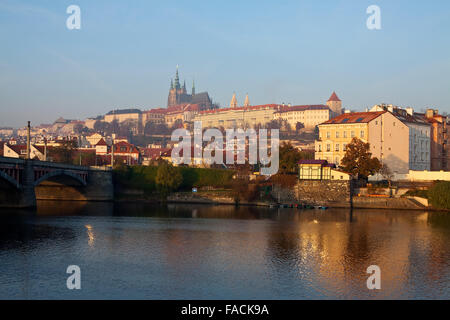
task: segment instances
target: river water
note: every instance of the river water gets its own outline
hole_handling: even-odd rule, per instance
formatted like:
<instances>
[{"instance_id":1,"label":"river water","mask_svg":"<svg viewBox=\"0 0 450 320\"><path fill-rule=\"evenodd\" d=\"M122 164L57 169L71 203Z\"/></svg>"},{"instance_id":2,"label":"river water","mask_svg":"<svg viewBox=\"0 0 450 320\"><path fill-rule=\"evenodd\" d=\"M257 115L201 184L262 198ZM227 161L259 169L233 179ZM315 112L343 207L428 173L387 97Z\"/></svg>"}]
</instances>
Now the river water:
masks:
<instances>
[{"instance_id":1,"label":"river water","mask_svg":"<svg viewBox=\"0 0 450 320\"><path fill-rule=\"evenodd\" d=\"M293 299L450 299L450 213L428 212L331 209L325 211L224 206L168 205L61 202L40 202L36 211L0 210L0 299ZM66 272L68 265L78 265L81 271L81 290L69 290L65 282L69 276ZM377 264L381 271L381 290L367 289L367 267Z\"/></svg>"}]
</instances>

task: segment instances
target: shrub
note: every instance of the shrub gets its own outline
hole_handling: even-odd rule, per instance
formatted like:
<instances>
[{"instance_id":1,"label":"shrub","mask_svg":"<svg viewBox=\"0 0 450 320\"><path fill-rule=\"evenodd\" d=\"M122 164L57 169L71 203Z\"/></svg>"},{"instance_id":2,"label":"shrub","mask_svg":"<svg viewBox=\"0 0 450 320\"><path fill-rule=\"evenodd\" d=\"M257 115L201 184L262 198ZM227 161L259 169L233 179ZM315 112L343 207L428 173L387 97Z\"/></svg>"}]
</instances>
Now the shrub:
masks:
<instances>
[{"instance_id":1,"label":"shrub","mask_svg":"<svg viewBox=\"0 0 450 320\"><path fill-rule=\"evenodd\" d=\"M178 189L190 190L193 187L204 187L208 186L218 188L230 188L233 180L234 171L230 170L181 167L174 168L182 175L182 182ZM126 188L139 189L143 189L146 193L150 193L156 191L156 178L158 166L121 166L114 169L115 183Z\"/></svg>"},{"instance_id":2,"label":"shrub","mask_svg":"<svg viewBox=\"0 0 450 320\"><path fill-rule=\"evenodd\" d=\"M438 182L430 189L428 193L428 197L433 207L440 209L450 209L450 182Z\"/></svg>"},{"instance_id":3,"label":"shrub","mask_svg":"<svg viewBox=\"0 0 450 320\"><path fill-rule=\"evenodd\" d=\"M169 193L178 189L182 182L182 176L179 170L170 163L162 163L158 168L155 181L157 188L163 199L165 199Z\"/></svg>"}]
</instances>

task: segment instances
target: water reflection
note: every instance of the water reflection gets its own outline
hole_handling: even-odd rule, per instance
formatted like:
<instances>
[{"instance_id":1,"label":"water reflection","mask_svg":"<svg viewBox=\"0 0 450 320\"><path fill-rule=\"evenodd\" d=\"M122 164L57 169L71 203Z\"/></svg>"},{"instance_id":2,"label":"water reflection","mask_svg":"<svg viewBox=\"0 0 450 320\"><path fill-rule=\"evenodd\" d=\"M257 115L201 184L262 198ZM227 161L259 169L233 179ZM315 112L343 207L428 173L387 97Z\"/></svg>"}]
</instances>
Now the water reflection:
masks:
<instances>
[{"instance_id":1,"label":"water reflection","mask_svg":"<svg viewBox=\"0 0 450 320\"><path fill-rule=\"evenodd\" d=\"M40 202L36 212L3 211L0 233L0 297L63 298L143 298L242 299L373 298L450 298L450 217L448 213L395 211L334 209L325 211L224 206L171 205L163 206L139 203L62 203ZM69 264L83 265L85 283L81 293L69 293L64 287L65 275L60 272ZM382 291L369 291L366 286L366 270L371 265L379 265L382 273ZM38 289L44 278L46 291ZM38 261L46 261L45 267ZM19 269L21 276L14 274Z\"/></svg>"}]
</instances>

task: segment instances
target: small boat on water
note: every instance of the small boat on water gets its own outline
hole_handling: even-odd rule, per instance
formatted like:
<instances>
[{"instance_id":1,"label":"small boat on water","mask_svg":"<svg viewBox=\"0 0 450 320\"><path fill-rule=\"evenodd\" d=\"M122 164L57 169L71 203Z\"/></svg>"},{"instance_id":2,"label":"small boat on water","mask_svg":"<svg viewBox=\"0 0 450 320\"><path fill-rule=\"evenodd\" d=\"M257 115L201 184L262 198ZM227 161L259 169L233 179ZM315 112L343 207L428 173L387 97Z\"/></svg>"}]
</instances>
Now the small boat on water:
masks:
<instances>
[{"instance_id":1,"label":"small boat on water","mask_svg":"<svg viewBox=\"0 0 450 320\"><path fill-rule=\"evenodd\" d=\"M329 208L326 206L316 206L315 209L322 210L326 210Z\"/></svg>"}]
</instances>

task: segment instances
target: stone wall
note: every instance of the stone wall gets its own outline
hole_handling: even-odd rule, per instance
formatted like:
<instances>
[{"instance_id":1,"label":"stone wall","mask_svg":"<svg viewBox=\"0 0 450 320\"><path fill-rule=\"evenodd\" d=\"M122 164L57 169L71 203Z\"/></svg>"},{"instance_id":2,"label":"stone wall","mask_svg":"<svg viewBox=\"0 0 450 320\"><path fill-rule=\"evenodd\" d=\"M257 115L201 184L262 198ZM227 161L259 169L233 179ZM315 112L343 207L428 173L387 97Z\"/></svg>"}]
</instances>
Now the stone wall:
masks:
<instances>
[{"instance_id":1,"label":"stone wall","mask_svg":"<svg viewBox=\"0 0 450 320\"><path fill-rule=\"evenodd\" d=\"M297 184L294 188L294 192L296 193L298 201L301 201L313 204L326 204L330 205L335 204L350 204L350 181L316 180L299 180Z\"/></svg>"}]
</instances>

